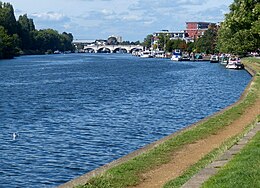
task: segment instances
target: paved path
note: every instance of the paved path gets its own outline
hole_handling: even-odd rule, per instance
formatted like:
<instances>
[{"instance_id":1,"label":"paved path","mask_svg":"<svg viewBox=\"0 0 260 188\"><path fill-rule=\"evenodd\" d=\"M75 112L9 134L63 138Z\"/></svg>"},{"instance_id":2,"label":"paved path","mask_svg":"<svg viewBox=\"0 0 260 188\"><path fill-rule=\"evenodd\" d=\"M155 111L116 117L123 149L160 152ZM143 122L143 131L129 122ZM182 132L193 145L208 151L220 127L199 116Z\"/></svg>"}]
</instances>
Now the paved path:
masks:
<instances>
[{"instance_id":1,"label":"paved path","mask_svg":"<svg viewBox=\"0 0 260 188\"><path fill-rule=\"evenodd\" d=\"M216 160L207 166L194 176L187 182L181 187L184 188L198 188L207 180L212 176L216 174L219 168L220 168L223 166L233 158L233 156L237 154L248 142L259 130L260 132L260 123L256 123L258 124L245 136L237 143L228 150L221 156Z\"/></svg>"}]
</instances>

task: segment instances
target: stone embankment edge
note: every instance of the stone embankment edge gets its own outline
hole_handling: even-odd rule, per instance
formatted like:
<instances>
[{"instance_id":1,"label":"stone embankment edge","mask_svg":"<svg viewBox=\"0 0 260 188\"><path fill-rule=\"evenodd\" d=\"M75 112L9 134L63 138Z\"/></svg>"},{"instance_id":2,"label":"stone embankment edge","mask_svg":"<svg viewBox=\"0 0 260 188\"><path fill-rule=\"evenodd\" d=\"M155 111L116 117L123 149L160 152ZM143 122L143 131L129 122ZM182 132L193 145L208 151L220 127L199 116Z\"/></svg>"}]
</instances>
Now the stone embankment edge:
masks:
<instances>
[{"instance_id":1,"label":"stone embankment edge","mask_svg":"<svg viewBox=\"0 0 260 188\"><path fill-rule=\"evenodd\" d=\"M210 164L206 166L206 167L196 174L188 181L180 188L198 188L212 176L214 176L218 172L220 168L227 164L232 158L242 150L247 144L256 134L256 133L260 131L260 123L257 123L255 127L248 132L240 141L235 144L223 154L215 160Z\"/></svg>"},{"instance_id":2,"label":"stone embankment edge","mask_svg":"<svg viewBox=\"0 0 260 188\"><path fill-rule=\"evenodd\" d=\"M224 109L213 114L195 123L190 125L185 128L161 139L145 146L131 153L111 162L100 167L83 175L69 181L57 187L58 188L72 188L77 186L86 184L91 178L98 176L110 169L123 163L151 150L155 148L159 145L170 139L171 139L184 132L197 126L218 115L223 113L228 110L240 103L245 97L247 94L253 81L253 79L251 79L251 80L242 94L238 101L228 106ZM246 71L254 78L254 76L256 73L251 67L247 66L245 66Z\"/></svg>"}]
</instances>

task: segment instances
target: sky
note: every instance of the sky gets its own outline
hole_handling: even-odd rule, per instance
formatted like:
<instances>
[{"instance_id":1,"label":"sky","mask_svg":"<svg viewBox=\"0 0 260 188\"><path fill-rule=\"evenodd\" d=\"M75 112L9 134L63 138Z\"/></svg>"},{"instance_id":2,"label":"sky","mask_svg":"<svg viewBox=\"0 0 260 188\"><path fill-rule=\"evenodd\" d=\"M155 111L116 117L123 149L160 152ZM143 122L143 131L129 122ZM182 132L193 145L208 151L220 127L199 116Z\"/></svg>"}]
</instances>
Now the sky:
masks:
<instances>
[{"instance_id":1,"label":"sky","mask_svg":"<svg viewBox=\"0 0 260 188\"><path fill-rule=\"evenodd\" d=\"M224 14L229 13L229 6L234 0L147 0L0 0L3 2L8 2L12 4L14 8L17 20L20 15L27 14L29 18L33 18L36 29L44 29L51 28L61 32L73 33L74 39L106 39L112 35L122 36L124 41L142 41L147 35L162 30L178 31L186 29L186 22L196 21L211 22L217 23L224 20Z\"/></svg>"}]
</instances>

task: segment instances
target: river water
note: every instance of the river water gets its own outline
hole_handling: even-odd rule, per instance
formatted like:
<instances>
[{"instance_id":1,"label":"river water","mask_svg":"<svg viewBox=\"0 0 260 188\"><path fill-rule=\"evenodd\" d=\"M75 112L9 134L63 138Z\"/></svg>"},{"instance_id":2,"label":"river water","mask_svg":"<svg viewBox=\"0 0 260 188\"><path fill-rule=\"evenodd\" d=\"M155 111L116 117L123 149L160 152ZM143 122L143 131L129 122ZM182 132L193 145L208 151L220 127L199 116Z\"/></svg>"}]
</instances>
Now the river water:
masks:
<instances>
[{"instance_id":1,"label":"river water","mask_svg":"<svg viewBox=\"0 0 260 188\"><path fill-rule=\"evenodd\" d=\"M245 71L228 70L219 64L212 64L208 62L174 62L167 59L143 59L129 55L115 54L67 54L65 55L25 56L10 60L0 60L0 187L54 187L105 164L121 157L143 146L181 129L236 102L252 77ZM17 137L13 137L13 133L18 133Z\"/></svg>"}]
</instances>

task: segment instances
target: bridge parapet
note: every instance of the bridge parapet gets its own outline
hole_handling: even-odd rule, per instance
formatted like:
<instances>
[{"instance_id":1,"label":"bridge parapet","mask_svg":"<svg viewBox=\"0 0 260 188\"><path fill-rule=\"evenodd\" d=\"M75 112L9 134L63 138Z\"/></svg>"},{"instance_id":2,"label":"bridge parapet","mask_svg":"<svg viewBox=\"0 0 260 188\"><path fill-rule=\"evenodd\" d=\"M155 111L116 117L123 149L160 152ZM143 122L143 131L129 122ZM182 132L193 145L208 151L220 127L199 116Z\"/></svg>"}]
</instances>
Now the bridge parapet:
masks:
<instances>
[{"instance_id":1,"label":"bridge parapet","mask_svg":"<svg viewBox=\"0 0 260 188\"><path fill-rule=\"evenodd\" d=\"M128 52L126 53L130 53L134 50L139 50L139 51L143 50L143 46L139 45L95 45L91 44L93 45L84 45L84 50L88 50L92 51L96 53L100 51L105 50L109 51L111 53L116 53L114 52L118 51L122 50Z\"/></svg>"}]
</instances>

